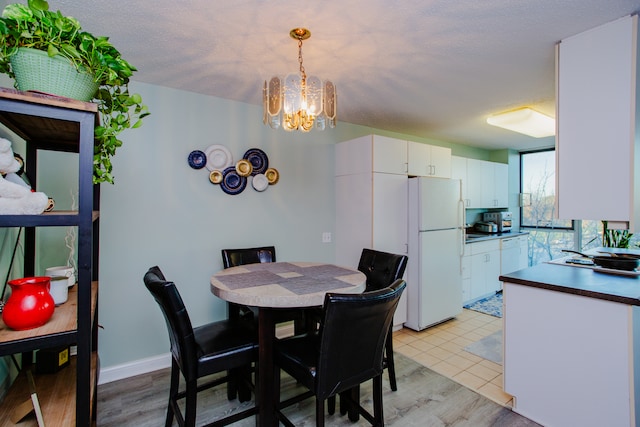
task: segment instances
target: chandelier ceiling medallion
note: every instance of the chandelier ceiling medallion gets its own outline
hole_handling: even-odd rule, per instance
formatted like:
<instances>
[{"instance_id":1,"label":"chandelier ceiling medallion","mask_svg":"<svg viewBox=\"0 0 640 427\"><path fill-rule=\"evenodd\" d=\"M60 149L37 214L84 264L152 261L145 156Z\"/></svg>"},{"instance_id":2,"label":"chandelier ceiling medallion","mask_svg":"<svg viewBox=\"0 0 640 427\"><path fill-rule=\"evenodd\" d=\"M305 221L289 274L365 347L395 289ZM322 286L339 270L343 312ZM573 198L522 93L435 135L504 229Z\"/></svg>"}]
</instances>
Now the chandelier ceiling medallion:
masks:
<instances>
[{"instance_id":1,"label":"chandelier ceiling medallion","mask_svg":"<svg viewBox=\"0 0 640 427\"><path fill-rule=\"evenodd\" d=\"M310 31L304 28L295 28L290 31L290 37L298 41L298 51L299 73L289 74L283 79L277 76L272 77L269 81L264 81L263 94L263 103L264 109L263 122L274 129L282 128L287 131L299 130L303 132L309 132L314 127L318 130L324 130L327 125L333 129L336 125L337 94L335 85L330 81L323 81L315 76L307 76L303 65L302 50L303 40L307 40L311 35Z\"/></svg>"}]
</instances>

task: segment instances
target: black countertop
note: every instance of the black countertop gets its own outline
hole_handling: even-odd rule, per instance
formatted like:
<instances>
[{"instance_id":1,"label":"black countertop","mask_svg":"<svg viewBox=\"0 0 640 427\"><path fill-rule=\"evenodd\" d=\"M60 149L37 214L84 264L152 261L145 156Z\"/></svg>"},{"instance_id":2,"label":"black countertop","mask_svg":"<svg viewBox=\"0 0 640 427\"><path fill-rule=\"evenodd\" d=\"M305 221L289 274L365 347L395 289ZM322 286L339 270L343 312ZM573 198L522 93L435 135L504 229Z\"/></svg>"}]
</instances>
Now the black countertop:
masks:
<instances>
[{"instance_id":1,"label":"black countertop","mask_svg":"<svg viewBox=\"0 0 640 427\"><path fill-rule=\"evenodd\" d=\"M586 268L547 263L543 263L535 266L499 276L500 281L556 291L627 304L640 306L640 277L636 276L632 277L598 272L590 268Z\"/></svg>"}]
</instances>

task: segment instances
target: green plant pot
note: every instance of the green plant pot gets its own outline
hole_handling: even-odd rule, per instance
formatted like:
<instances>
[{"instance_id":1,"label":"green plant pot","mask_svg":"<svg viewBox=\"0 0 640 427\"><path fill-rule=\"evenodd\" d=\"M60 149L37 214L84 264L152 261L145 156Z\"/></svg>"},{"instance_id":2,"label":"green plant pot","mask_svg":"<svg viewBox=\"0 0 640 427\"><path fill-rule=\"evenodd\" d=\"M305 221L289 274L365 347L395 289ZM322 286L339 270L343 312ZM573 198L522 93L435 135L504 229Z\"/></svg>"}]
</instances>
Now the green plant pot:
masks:
<instances>
[{"instance_id":1,"label":"green plant pot","mask_svg":"<svg viewBox=\"0 0 640 427\"><path fill-rule=\"evenodd\" d=\"M22 91L36 91L84 101L90 101L98 89L98 85L91 74L78 72L72 63L66 58L59 55L50 58L45 51L28 48L19 48L17 52L10 57L11 67L15 75L17 88Z\"/></svg>"}]
</instances>

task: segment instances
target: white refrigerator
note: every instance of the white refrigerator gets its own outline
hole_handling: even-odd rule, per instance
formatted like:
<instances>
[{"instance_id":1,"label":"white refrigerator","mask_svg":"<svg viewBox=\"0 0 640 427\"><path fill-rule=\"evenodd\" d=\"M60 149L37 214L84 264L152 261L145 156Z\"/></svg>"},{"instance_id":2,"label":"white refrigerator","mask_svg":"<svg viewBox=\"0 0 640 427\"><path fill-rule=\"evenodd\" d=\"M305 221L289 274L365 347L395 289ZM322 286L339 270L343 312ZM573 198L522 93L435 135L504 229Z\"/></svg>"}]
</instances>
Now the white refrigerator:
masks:
<instances>
[{"instance_id":1,"label":"white refrigerator","mask_svg":"<svg viewBox=\"0 0 640 427\"><path fill-rule=\"evenodd\" d=\"M464 248L463 222L464 206L461 197L460 180L437 178L417 177L409 179L408 208L408 249L407 286L406 291L408 304L406 326L418 331L452 318L462 312L462 292L461 259Z\"/></svg>"}]
</instances>

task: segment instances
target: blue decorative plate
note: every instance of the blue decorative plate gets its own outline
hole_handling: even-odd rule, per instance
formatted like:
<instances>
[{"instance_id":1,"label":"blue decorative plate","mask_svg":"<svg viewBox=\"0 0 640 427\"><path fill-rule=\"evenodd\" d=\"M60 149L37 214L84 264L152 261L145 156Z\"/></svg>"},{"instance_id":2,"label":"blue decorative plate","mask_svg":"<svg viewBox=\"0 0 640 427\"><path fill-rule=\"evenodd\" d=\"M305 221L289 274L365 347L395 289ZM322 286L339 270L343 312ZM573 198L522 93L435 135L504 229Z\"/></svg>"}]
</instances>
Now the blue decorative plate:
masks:
<instances>
[{"instance_id":1,"label":"blue decorative plate","mask_svg":"<svg viewBox=\"0 0 640 427\"><path fill-rule=\"evenodd\" d=\"M222 180L220 183L220 188L226 193L230 195L235 195L241 193L246 188L247 184L247 178L238 174L234 165L226 168L223 172Z\"/></svg>"},{"instance_id":2,"label":"blue decorative plate","mask_svg":"<svg viewBox=\"0 0 640 427\"><path fill-rule=\"evenodd\" d=\"M188 165L194 169L199 169L203 168L206 164L207 159L205 153L200 150L194 150L189 154L188 159Z\"/></svg>"},{"instance_id":3,"label":"blue decorative plate","mask_svg":"<svg viewBox=\"0 0 640 427\"><path fill-rule=\"evenodd\" d=\"M253 176L260 174L264 174L268 168L269 162L268 158L265 152L257 148L253 148L246 151L243 158L249 161L253 167L251 174Z\"/></svg>"}]
</instances>

